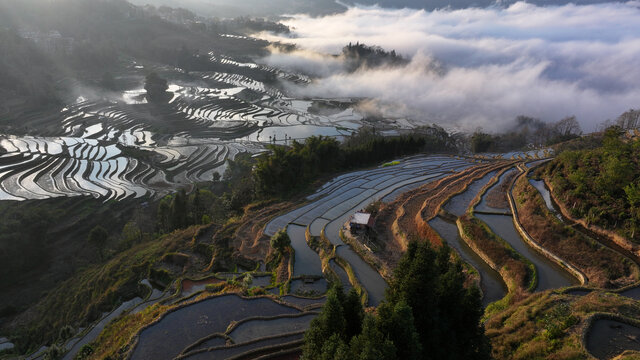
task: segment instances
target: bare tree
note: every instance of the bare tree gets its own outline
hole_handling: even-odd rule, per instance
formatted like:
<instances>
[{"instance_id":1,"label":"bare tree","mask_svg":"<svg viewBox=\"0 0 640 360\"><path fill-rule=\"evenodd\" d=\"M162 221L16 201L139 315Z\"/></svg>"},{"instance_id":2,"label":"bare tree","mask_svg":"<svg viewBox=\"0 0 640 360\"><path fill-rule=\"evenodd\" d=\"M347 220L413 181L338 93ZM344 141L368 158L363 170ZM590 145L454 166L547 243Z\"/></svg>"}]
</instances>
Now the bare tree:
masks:
<instances>
[{"instance_id":1,"label":"bare tree","mask_svg":"<svg viewBox=\"0 0 640 360\"><path fill-rule=\"evenodd\" d=\"M557 122L554 126L554 130L558 135L562 137L566 137L578 135L582 134L582 130L575 116L569 116L571 117L566 117Z\"/></svg>"},{"instance_id":2,"label":"bare tree","mask_svg":"<svg viewBox=\"0 0 640 360\"><path fill-rule=\"evenodd\" d=\"M640 127L640 110L630 109L621 115L617 118L616 123L619 126L624 130L635 129Z\"/></svg>"}]
</instances>

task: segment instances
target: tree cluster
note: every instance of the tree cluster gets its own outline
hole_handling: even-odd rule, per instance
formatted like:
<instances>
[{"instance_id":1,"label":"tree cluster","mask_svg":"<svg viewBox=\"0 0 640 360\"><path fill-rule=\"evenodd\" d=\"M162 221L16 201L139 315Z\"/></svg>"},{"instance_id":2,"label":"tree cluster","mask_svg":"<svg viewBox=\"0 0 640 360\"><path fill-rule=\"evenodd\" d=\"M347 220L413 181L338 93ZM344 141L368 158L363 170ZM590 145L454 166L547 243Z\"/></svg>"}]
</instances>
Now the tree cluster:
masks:
<instances>
[{"instance_id":1,"label":"tree cluster","mask_svg":"<svg viewBox=\"0 0 640 360\"><path fill-rule=\"evenodd\" d=\"M481 131L477 131L471 136L470 141L471 150L473 153L490 152L505 152L533 147L549 146L555 144L567 141L578 137L582 134L582 130L575 116L566 117L554 123L547 123L539 119L523 116L518 116L515 120L515 124L511 130L501 134L488 134Z\"/></svg>"},{"instance_id":2,"label":"tree cluster","mask_svg":"<svg viewBox=\"0 0 640 360\"><path fill-rule=\"evenodd\" d=\"M285 195L304 188L320 176L336 171L372 165L388 160L415 153L435 151L444 152L453 150L455 145L450 135L440 128L435 127L427 129L423 129L413 134L394 137L384 137L369 129L365 129L349 138L342 144L332 138L320 136L307 138L304 143L294 141L291 147L277 146L270 146L271 153L260 158L255 167L254 173L256 192L264 196Z\"/></svg>"},{"instance_id":3,"label":"tree cluster","mask_svg":"<svg viewBox=\"0 0 640 360\"><path fill-rule=\"evenodd\" d=\"M424 242L412 241L394 273L394 278L385 296L385 301L377 308L377 314L364 314L357 294L353 289L346 297L340 288L333 288L329 293L321 315L312 321L309 331L305 335L303 359L360 359L364 360L425 359L451 360L490 359L490 346L480 321L483 312L477 287L464 288L465 277L461 263L451 261L450 249L445 245L436 251Z\"/></svg>"},{"instance_id":4,"label":"tree cluster","mask_svg":"<svg viewBox=\"0 0 640 360\"><path fill-rule=\"evenodd\" d=\"M207 188L197 188L189 194L183 189L174 194L165 196L158 204L156 215L156 230L161 233L166 233L193 225L212 222L217 223L224 223L229 218L236 215L241 215L245 206L255 200L254 184L252 176L253 162L249 154L238 154L234 160L227 160L227 168L223 177L217 176L215 181Z\"/></svg>"},{"instance_id":5,"label":"tree cluster","mask_svg":"<svg viewBox=\"0 0 640 360\"><path fill-rule=\"evenodd\" d=\"M378 46L368 46L364 44L357 43L355 44L350 43L342 49L342 55L346 62L348 71L355 71L362 67L373 68L383 66L398 66L405 65L409 62L393 50L389 52Z\"/></svg>"}]
</instances>

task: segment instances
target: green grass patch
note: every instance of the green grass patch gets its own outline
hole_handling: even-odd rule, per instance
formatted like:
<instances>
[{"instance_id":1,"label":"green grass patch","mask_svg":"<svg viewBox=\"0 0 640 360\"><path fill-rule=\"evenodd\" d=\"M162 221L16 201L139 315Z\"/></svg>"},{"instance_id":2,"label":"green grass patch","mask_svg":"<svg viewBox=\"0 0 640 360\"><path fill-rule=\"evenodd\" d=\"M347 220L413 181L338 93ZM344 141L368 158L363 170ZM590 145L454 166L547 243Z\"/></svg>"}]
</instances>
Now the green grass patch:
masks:
<instances>
[{"instance_id":1,"label":"green grass patch","mask_svg":"<svg viewBox=\"0 0 640 360\"><path fill-rule=\"evenodd\" d=\"M400 161L391 161L393 162L388 162L383 164L382 167L386 167L393 166L400 164Z\"/></svg>"}]
</instances>

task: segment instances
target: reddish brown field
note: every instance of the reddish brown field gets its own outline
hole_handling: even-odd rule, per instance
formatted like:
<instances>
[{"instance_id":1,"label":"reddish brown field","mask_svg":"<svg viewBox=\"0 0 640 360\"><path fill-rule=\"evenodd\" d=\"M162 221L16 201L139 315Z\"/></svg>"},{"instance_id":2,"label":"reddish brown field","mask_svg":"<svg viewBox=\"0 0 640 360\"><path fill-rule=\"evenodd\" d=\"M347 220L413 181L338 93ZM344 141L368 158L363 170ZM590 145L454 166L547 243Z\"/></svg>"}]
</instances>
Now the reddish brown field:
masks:
<instances>
[{"instance_id":1,"label":"reddish brown field","mask_svg":"<svg viewBox=\"0 0 640 360\"><path fill-rule=\"evenodd\" d=\"M376 254L383 263L390 268L394 268L397 262L406 249L408 241L413 237L425 239L438 246L442 244L442 240L438 233L428 225L428 221L436 216L442 205L453 196L463 191L472 182L481 178L490 172L513 163L509 161L501 161L478 165L436 181L424 185L418 188L402 194L394 201L383 205L375 220L375 230L378 237L378 241L384 244L384 249Z\"/></svg>"}]
</instances>

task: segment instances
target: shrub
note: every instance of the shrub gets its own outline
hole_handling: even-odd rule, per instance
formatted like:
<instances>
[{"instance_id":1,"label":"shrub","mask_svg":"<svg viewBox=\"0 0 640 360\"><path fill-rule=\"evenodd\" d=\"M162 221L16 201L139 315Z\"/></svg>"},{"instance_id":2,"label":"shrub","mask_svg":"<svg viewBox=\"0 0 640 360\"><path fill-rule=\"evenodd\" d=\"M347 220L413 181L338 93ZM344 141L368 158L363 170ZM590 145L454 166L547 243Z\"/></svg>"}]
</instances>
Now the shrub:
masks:
<instances>
[{"instance_id":1,"label":"shrub","mask_svg":"<svg viewBox=\"0 0 640 360\"><path fill-rule=\"evenodd\" d=\"M286 229L282 229L277 232L277 233L273 235L270 241L270 246L274 249L279 253L283 253L283 252L291 243L291 241L287 233Z\"/></svg>"}]
</instances>

